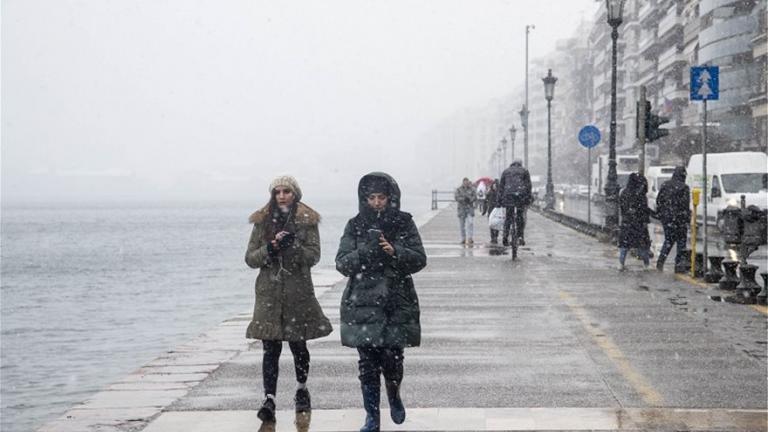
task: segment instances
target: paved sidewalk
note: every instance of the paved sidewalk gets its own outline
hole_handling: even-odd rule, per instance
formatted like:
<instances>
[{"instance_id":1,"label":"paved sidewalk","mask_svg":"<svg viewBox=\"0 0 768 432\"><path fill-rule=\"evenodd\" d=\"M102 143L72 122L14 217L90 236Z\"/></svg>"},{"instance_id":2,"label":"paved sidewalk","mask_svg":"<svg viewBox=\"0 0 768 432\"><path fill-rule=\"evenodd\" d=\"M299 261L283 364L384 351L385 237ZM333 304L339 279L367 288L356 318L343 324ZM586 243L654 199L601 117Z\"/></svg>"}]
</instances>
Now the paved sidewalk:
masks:
<instances>
[{"instance_id":1,"label":"paved sidewalk","mask_svg":"<svg viewBox=\"0 0 768 432\"><path fill-rule=\"evenodd\" d=\"M406 350L403 397L409 412L405 424L395 427L386 418L382 430L767 430L766 316L753 308L711 301L707 296L718 293L680 281L669 274L644 271L639 261L629 261L628 272L617 272L616 249L530 212L526 237L529 246L523 247L517 262L489 247L486 220L476 217L475 247L467 248L458 245L458 222L453 207L440 212L420 230L428 253L428 267L414 277L422 308L423 346ZM255 412L261 401L261 345L242 339L250 316L246 312L157 360L70 411L67 416L45 427L43 431L106 431L145 430L149 432L254 431L260 427ZM315 431L349 431L358 429L364 416L359 393L356 351L340 345L337 330L327 338L309 342L312 359L309 383L314 408L308 429ZM278 431L295 430L292 396L295 387L290 351L284 349L278 392ZM338 308L343 282L317 293L324 309L338 330ZM382 417L389 415L384 397Z\"/></svg>"}]
</instances>

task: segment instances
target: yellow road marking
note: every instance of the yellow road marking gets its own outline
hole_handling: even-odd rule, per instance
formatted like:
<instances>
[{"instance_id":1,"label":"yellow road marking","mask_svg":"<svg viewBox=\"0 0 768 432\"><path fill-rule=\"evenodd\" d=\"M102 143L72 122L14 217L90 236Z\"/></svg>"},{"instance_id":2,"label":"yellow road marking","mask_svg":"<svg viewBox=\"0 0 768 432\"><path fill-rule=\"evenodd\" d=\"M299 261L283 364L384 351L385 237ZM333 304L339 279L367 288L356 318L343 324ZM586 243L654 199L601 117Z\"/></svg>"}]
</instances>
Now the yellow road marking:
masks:
<instances>
[{"instance_id":1,"label":"yellow road marking","mask_svg":"<svg viewBox=\"0 0 768 432\"><path fill-rule=\"evenodd\" d=\"M609 336L595 328L590 324L592 321L583 307L577 303L574 297L564 291L560 291L559 296L576 316L595 342L604 352L608 357L617 367L620 372L640 395L646 404L653 406L662 406L664 401L663 398L640 373L633 368L627 358Z\"/></svg>"},{"instance_id":2,"label":"yellow road marking","mask_svg":"<svg viewBox=\"0 0 768 432\"><path fill-rule=\"evenodd\" d=\"M714 286L698 280L686 274L674 274L675 278L682 281L692 284L705 289L710 289L714 287Z\"/></svg>"},{"instance_id":3,"label":"yellow road marking","mask_svg":"<svg viewBox=\"0 0 768 432\"><path fill-rule=\"evenodd\" d=\"M698 286L706 289L710 289L714 287L714 285L703 282L684 274L675 274L676 279ZM768 306L756 305L750 305L753 309L762 314L768 315Z\"/></svg>"}]
</instances>

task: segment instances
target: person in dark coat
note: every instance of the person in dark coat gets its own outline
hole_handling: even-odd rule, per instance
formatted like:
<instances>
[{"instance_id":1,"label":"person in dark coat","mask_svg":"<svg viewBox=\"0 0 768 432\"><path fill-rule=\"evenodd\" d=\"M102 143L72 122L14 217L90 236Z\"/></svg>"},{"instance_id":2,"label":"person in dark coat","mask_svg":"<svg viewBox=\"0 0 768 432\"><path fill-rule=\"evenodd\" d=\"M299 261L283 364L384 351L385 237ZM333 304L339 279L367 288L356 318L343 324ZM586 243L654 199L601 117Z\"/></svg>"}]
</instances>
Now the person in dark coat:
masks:
<instances>
[{"instance_id":1,"label":"person in dark coat","mask_svg":"<svg viewBox=\"0 0 768 432\"><path fill-rule=\"evenodd\" d=\"M677 267L681 262L686 245L689 224L691 216L690 205L690 190L685 181L687 173L685 167L679 166L674 169L672 178L666 182L660 187L656 202L657 215L662 224L664 231L664 241L657 260L657 270L662 271L666 259L673 246L677 245L675 261Z\"/></svg>"},{"instance_id":2,"label":"person in dark coat","mask_svg":"<svg viewBox=\"0 0 768 432\"><path fill-rule=\"evenodd\" d=\"M476 195L476 190L468 178L463 178L461 186L455 190L454 197L457 204L457 214L460 224L461 245L472 246L474 243L473 236Z\"/></svg>"},{"instance_id":3,"label":"person in dark coat","mask_svg":"<svg viewBox=\"0 0 768 432\"><path fill-rule=\"evenodd\" d=\"M515 218L517 239L512 239L512 241L518 241L519 244L524 245L524 234L526 218L525 213L528 206L533 202L532 195L532 186L529 171L523 167L521 161L515 159L508 168L503 171L500 180L496 207L505 207L507 216L504 224L503 245L508 247L509 241L510 226L513 218Z\"/></svg>"},{"instance_id":4,"label":"person in dark coat","mask_svg":"<svg viewBox=\"0 0 768 432\"><path fill-rule=\"evenodd\" d=\"M619 244L619 252L620 270L625 270L625 261L627 253L630 248L637 248L638 254L643 261L646 268L648 268L649 262L650 237L648 230L648 225L651 211L647 204L646 196L648 188L645 177L633 172L628 179L627 185L621 192L619 198L621 217Z\"/></svg>"},{"instance_id":5,"label":"person in dark coat","mask_svg":"<svg viewBox=\"0 0 768 432\"><path fill-rule=\"evenodd\" d=\"M399 425L405 418L405 408L400 397L400 387L403 377L403 348L419 346L421 337L419 302L411 275L426 267L426 256L418 230L410 214L400 210L400 191L396 182L387 174L375 172L362 176L358 187L359 213L347 223L336 257L336 269L349 279L341 299L340 314L340 332L342 345L357 348L359 356L358 366L366 418L362 431L380 431L380 372L384 377L392 420Z\"/></svg>"},{"instance_id":6,"label":"person in dark coat","mask_svg":"<svg viewBox=\"0 0 768 432\"><path fill-rule=\"evenodd\" d=\"M496 205L498 194L498 184L499 182L497 178L491 184L486 194L485 212L482 214L490 217L491 210L497 206ZM499 230L490 229L491 244L497 244L498 240Z\"/></svg>"},{"instance_id":7,"label":"person in dark coat","mask_svg":"<svg viewBox=\"0 0 768 432\"><path fill-rule=\"evenodd\" d=\"M297 383L297 389L294 399L297 413L311 411L310 396L306 384L309 371L310 355L305 341L329 335L332 330L331 323L324 314L315 295L310 270L320 259L320 243L318 227L320 215L301 201L302 193L296 180L290 176L282 176L275 179L269 187L270 199L265 206L251 215L249 219L253 226L245 257L246 265L259 271L255 287L255 301L253 317L246 330L246 338L262 339L263 349L262 372L265 398L256 416L267 424L275 422L275 398L277 385L279 360L284 340L288 343L293 356Z\"/></svg>"}]
</instances>

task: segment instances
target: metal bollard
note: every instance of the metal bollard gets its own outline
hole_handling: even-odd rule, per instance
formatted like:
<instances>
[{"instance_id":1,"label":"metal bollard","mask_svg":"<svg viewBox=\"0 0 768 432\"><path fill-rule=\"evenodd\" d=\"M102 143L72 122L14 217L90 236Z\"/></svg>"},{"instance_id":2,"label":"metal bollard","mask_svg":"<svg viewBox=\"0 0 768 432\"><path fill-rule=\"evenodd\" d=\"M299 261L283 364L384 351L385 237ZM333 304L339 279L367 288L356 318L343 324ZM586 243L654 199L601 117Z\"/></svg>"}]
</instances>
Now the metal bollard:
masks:
<instances>
[{"instance_id":1,"label":"metal bollard","mask_svg":"<svg viewBox=\"0 0 768 432\"><path fill-rule=\"evenodd\" d=\"M764 272L760 274L763 279L764 283L762 290L757 294L757 303L765 306L768 302L768 273Z\"/></svg>"},{"instance_id":2,"label":"metal bollard","mask_svg":"<svg viewBox=\"0 0 768 432\"><path fill-rule=\"evenodd\" d=\"M716 256L709 256L710 265L708 271L704 274L704 278L705 282L710 283L717 283L723 277L722 264L724 257Z\"/></svg>"},{"instance_id":3,"label":"metal bollard","mask_svg":"<svg viewBox=\"0 0 768 432\"><path fill-rule=\"evenodd\" d=\"M758 268L756 265L746 264L739 265L741 276L740 284L736 287L737 294L747 299L754 300L759 292L760 291L760 287L755 280L755 274Z\"/></svg>"},{"instance_id":4,"label":"metal bollard","mask_svg":"<svg viewBox=\"0 0 768 432\"><path fill-rule=\"evenodd\" d=\"M721 263L724 269L724 274L723 278L719 282L719 289L728 291L735 290L739 282L736 272L739 262L732 260L725 260Z\"/></svg>"}]
</instances>

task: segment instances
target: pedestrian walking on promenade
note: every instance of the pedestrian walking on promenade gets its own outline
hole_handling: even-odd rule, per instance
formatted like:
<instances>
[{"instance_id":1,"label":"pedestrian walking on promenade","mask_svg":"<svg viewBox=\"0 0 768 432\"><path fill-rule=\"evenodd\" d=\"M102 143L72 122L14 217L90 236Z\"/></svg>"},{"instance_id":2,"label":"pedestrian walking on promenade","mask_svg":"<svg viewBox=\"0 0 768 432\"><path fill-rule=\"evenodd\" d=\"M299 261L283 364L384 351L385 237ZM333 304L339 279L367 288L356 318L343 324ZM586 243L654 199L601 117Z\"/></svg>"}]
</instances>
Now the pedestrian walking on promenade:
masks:
<instances>
[{"instance_id":1,"label":"pedestrian walking on promenade","mask_svg":"<svg viewBox=\"0 0 768 432\"><path fill-rule=\"evenodd\" d=\"M469 179L465 177L460 187L456 189L454 198L457 203L457 210L460 226L461 244L470 246L474 244L473 237L474 205L476 198L476 191Z\"/></svg>"},{"instance_id":2,"label":"pedestrian walking on promenade","mask_svg":"<svg viewBox=\"0 0 768 432\"><path fill-rule=\"evenodd\" d=\"M486 210L485 204L486 202L486 195L487 189L485 183L482 181L478 181L476 188L476 198L475 207L482 213L480 214L485 214Z\"/></svg>"},{"instance_id":3,"label":"pedestrian walking on promenade","mask_svg":"<svg viewBox=\"0 0 768 432\"><path fill-rule=\"evenodd\" d=\"M673 246L677 245L675 261L675 268L679 267L684 257L683 251L685 250L691 214L690 209L690 190L685 181L687 173L685 167L679 166L674 169L672 178L661 185L656 201L657 215L662 224L664 232L664 242L658 257L656 266L658 270L662 271L666 259Z\"/></svg>"},{"instance_id":4,"label":"pedestrian walking on promenade","mask_svg":"<svg viewBox=\"0 0 768 432\"><path fill-rule=\"evenodd\" d=\"M514 219L516 226L516 231L517 239L511 239L521 245L525 245L524 234L526 218L525 214L528 206L533 202L532 187L529 171L523 167L521 160L514 160L508 168L503 171L500 179L498 195L496 207L506 207L506 219L504 224L503 245L508 247L509 243L510 226Z\"/></svg>"},{"instance_id":5,"label":"pedestrian walking on promenade","mask_svg":"<svg viewBox=\"0 0 768 432\"><path fill-rule=\"evenodd\" d=\"M260 270L255 283L255 303L253 317L246 331L246 338L262 340L263 348L262 374L265 398L257 415L265 423L275 423L276 397L279 360L284 340L287 342L293 355L297 386L294 398L296 412L307 412L311 410L310 394L306 386L310 362L306 341L328 335L332 330L331 323L324 314L315 296L310 270L320 259L320 243L318 227L320 215L301 201L302 193L296 180L290 176L280 176L269 185L270 199L265 206L251 215L249 219L253 226L245 258L248 267Z\"/></svg>"},{"instance_id":6,"label":"pedestrian walking on promenade","mask_svg":"<svg viewBox=\"0 0 768 432\"><path fill-rule=\"evenodd\" d=\"M498 194L498 181L497 179L492 182L486 195L485 211L482 215L486 215L489 217L492 210L496 205ZM490 229L491 244L494 245L498 243L498 239L499 231L494 229Z\"/></svg>"},{"instance_id":7,"label":"pedestrian walking on promenade","mask_svg":"<svg viewBox=\"0 0 768 432\"><path fill-rule=\"evenodd\" d=\"M380 373L384 376L391 418L398 425L405 420L405 408L400 396L400 388L403 377L403 348L420 346L420 309L411 274L418 272L426 266L426 257L418 230L410 214L400 210L400 189L392 177L383 173L371 173L362 177L358 187L359 213L347 223L336 257L336 269L349 279L341 300L340 313L340 333L343 346L357 348L359 356L359 375L366 418L361 432L380 431Z\"/></svg>"},{"instance_id":8,"label":"pedestrian walking on promenade","mask_svg":"<svg viewBox=\"0 0 768 432\"><path fill-rule=\"evenodd\" d=\"M626 255L630 248L636 248L647 270L649 264L650 237L648 231L648 225L651 211L647 204L646 196L648 188L646 178L636 173L630 173L627 184L620 194L619 201L621 216L619 243L619 259L621 272L625 269Z\"/></svg>"}]
</instances>

